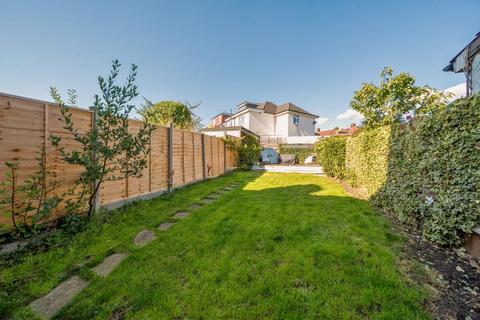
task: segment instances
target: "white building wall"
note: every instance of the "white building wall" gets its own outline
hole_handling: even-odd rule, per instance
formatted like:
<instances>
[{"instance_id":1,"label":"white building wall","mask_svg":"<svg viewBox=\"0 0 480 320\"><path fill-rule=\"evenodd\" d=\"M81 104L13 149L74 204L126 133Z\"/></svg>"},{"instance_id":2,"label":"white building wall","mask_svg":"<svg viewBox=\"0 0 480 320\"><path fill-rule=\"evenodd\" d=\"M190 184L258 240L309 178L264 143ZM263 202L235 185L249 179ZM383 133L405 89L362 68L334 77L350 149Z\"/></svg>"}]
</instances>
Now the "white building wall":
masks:
<instances>
[{"instance_id":1,"label":"white building wall","mask_svg":"<svg viewBox=\"0 0 480 320\"><path fill-rule=\"evenodd\" d=\"M289 117L288 113L286 113L275 117L275 131L274 135L276 136L285 137L289 136Z\"/></svg>"},{"instance_id":2,"label":"white building wall","mask_svg":"<svg viewBox=\"0 0 480 320\"><path fill-rule=\"evenodd\" d=\"M315 118L301 114L288 113L288 136L314 136L315 134L315 126L313 122L314 122ZM293 121L294 115L298 115L299 117L299 124L295 125Z\"/></svg>"},{"instance_id":3,"label":"white building wall","mask_svg":"<svg viewBox=\"0 0 480 320\"><path fill-rule=\"evenodd\" d=\"M251 111L249 114L249 127L245 127L258 135L262 136L269 135L267 136L275 135L275 119L274 115L262 113Z\"/></svg>"},{"instance_id":4,"label":"white building wall","mask_svg":"<svg viewBox=\"0 0 480 320\"><path fill-rule=\"evenodd\" d=\"M308 116L301 114L297 114L300 121L298 125L294 124L293 120L295 113L290 112L286 112L280 115L276 115L255 111L248 111L231 118L227 121L226 126L242 126L260 136L275 136L279 137L300 136L315 136L315 126L313 123L315 117Z\"/></svg>"}]
</instances>

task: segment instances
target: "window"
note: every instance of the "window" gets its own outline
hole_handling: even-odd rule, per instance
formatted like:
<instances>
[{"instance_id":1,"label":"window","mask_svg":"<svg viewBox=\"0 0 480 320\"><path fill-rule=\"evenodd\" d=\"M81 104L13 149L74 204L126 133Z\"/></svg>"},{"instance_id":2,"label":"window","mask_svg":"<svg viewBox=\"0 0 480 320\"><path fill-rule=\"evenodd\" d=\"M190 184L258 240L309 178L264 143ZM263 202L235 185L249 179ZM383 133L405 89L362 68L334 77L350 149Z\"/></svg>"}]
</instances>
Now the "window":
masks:
<instances>
[{"instance_id":1,"label":"window","mask_svg":"<svg viewBox=\"0 0 480 320\"><path fill-rule=\"evenodd\" d=\"M300 121L299 115L294 115L293 118L293 123L296 125L298 125Z\"/></svg>"},{"instance_id":2,"label":"window","mask_svg":"<svg viewBox=\"0 0 480 320\"><path fill-rule=\"evenodd\" d=\"M238 119L238 124L239 126L243 126L244 122L244 116L240 116Z\"/></svg>"}]
</instances>

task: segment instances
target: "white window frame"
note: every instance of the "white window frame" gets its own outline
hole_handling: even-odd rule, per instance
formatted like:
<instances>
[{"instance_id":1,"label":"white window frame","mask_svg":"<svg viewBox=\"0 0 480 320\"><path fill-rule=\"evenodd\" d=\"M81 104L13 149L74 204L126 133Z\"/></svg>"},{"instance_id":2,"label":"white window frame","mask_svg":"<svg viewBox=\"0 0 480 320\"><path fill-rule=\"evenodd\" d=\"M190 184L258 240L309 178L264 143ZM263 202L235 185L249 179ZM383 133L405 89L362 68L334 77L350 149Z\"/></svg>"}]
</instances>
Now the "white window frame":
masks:
<instances>
[{"instance_id":1,"label":"white window frame","mask_svg":"<svg viewBox=\"0 0 480 320\"><path fill-rule=\"evenodd\" d=\"M300 116L298 115L293 115L293 121L294 125L299 125L300 121Z\"/></svg>"}]
</instances>

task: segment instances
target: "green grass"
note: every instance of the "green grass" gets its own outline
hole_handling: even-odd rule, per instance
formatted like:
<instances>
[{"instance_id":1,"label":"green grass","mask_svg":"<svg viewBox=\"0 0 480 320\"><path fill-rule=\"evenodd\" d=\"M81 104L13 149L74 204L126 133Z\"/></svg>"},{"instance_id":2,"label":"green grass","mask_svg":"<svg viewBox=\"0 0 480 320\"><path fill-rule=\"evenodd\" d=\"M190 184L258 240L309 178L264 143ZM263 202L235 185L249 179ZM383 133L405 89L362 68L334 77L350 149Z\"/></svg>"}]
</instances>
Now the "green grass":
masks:
<instances>
[{"instance_id":1,"label":"green grass","mask_svg":"<svg viewBox=\"0 0 480 320\"><path fill-rule=\"evenodd\" d=\"M32 318L26 304L48 292L63 280L75 273L92 280L90 285L56 317L64 319L107 319L111 317L130 319L371 319L429 319L422 306L426 294L418 288L409 285L397 266L402 239L392 232L387 220L375 212L368 203L348 196L341 186L328 179L311 175L239 172L180 190L172 196L141 202L109 214L109 224L95 221L68 246L31 256L18 265L0 271L0 312L13 314L13 318ZM157 230L159 223L170 219L173 214L232 181L240 181L240 186L211 204L206 205L164 233ZM96 265L111 252L127 252L131 254L108 278L100 278L89 272L88 267ZM132 240L136 233L145 228L155 230L158 239L141 248L134 247Z\"/></svg>"}]
</instances>

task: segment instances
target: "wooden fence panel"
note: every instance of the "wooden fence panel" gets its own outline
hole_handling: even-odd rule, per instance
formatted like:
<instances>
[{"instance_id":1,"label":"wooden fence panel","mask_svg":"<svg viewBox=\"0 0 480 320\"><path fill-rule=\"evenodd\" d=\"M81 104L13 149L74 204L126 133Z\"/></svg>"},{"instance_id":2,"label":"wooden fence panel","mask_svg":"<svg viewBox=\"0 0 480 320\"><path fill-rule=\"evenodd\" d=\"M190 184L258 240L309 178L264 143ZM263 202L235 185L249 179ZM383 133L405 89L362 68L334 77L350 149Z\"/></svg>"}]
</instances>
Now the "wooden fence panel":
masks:
<instances>
[{"instance_id":1,"label":"wooden fence panel","mask_svg":"<svg viewBox=\"0 0 480 320\"><path fill-rule=\"evenodd\" d=\"M193 163L194 165L195 181L200 181L204 178L203 175L202 144L202 135L199 133L193 133L194 137L194 159Z\"/></svg>"},{"instance_id":2,"label":"wooden fence panel","mask_svg":"<svg viewBox=\"0 0 480 320\"><path fill-rule=\"evenodd\" d=\"M185 182L185 184L190 184L195 181L194 170L194 132L188 132L184 131L184 139L183 143L184 147L184 155L183 159Z\"/></svg>"},{"instance_id":3,"label":"wooden fence panel","mask_svg":"<svg viewBox=\"0 0 480 320\"><path fill-rule=\"evenodd\" d=\"M126 198L136 197L150 193L149 192L149 184L150 184L149 180L150 176L149 173L150 171L148 165L142 172L142 176L138 178L132 177L128 177L127 185L128 185L127 193ZM136 133L142 128L143 124L142 121L130 120L129 125L129 129L132 133ZM147 156L147 164L149 159Z\"/></svg>"},{"instance_id":4,"label":"wooden fence panel","mask_svg":"<svg viewBox=\"0 0 480 320\"><path fill-rule=\"evenodd\" d=\"M168 128L164 127L158 127L153 131L151 139L151 152L150 156L151 162L151 192L167 191L168 187Z\"/></svg>"},{"instance_id":5,"label":"wooden fence panel","mask_svg":"<svg viewBox=\"0 0 480 320\"><path fill-rule=\"evenodd\" d=\"M83 171L83 166L68 164L61 160L61 155L57 148L52 147L50 143L47 143L47 168L59 179L61 179L61 187L56 191L60 194L74 187L76 182ZM48 115L48 124L46 128L47 135L53 135L61 138L60 145L67 153L77 149L82 145L79 142L75 141L71 133L66 130L60 110L59 106L53 105L48 105L47 109ZM88 133L92 128L92 113L84 110L71 109L72 116L72 120L75 124L75 127L78 128L80 133Z\"/></svg>"},{"instance_id":6,"label":"wooden fence panel","mask_svg":"<svg viewBox=\"0 0 480 320\"><path fill-rule=\"evenodd\" d=\"M24 179L38 170L38 163L36 158L40 149L43 145L47 146L46 166L61 182L60 187L54 192L60 194L72 188L82 172L83 167L64 163L61 159L59 151L50 144L48 138L51 134L61 137L61 145L68 152L81 146L66 129L58 106L52 103L0 93L0 179L4 179L6 172L5 161L18 161L20 165L18 182L21 183ZM219 176L227 170L235 167L234 152L227 149L225 154L224 141L215 137L207 136L197 133L173 129L172 143L173 177L173 187L180 187L206 178ZM103 182L99 195L101 205L106 205L136 197L168 190L169 176L168 170L169 148L169 128L158 126L153 132L151 138L151 152L148 157L148 167L144 169L142 178L132 178ZM77 108L71 108L72 120L81 133L86 133L93 129L93 113L89 110ZM132 132L139 129L141 122L132 119L130 123ZM204 147L202 147L202 135L204 139ZM0 223L5 220L0 217Z\"/></svg>"},{"instance_id":7,"label":"wooden fence panel","mask_svg":"<svg viewBox=\"0 0 480 320\"><path fill-rule=\"evenodd\" d=\"M0 96L0 140L1 146L0 159L1 163L0 170L1 178L5 177L6 172L5 161L18 161L22 169L18 171L20 182L37 170L37 165L36 154L45 140L44 117L44 110L43 105L35 102L18 99L14 99Z\"/></svg>"},{"instance_id":8,"label":"wooden fence panel","mask_svg":"<svg viewBox=\"0 0 480 320\"><path fill-rule=\"evenodd\" d=\"M206 173L206 177L211 177L213 176L212 157L212 141L213 137L209 136L204 136L205 142L205 153Z\"/></svg>"},{"instance_id":9,"label":"wooden fence panel","mask_svg":"<svg viewBox=\"0 0 480 320\"><path fill-rule=\"evenodd\" d=\"M183 130L173 129L173 153L172 157L173 161L173 187L178 187L184 185L184 177L183 162L184 158L183 151L184 148L183 143Z\"/></svg>"},{"instance_id":10,"label":"wooden fence panel","mask_svg":"<svg viewBox=\"0 0 480 320\"><path fill-rule=\"evenodd\" d=\"M218 139L213 138L212 141L212 154L213 162L212 160L213 166L213 176L216 177L219 175L219 159L218 152L219 150Z\"/></svg>"}]
</instances>

